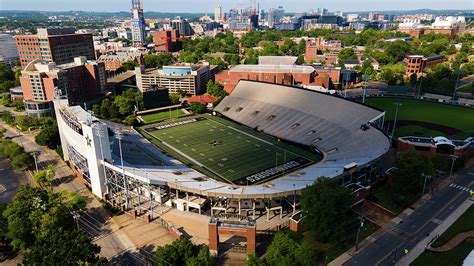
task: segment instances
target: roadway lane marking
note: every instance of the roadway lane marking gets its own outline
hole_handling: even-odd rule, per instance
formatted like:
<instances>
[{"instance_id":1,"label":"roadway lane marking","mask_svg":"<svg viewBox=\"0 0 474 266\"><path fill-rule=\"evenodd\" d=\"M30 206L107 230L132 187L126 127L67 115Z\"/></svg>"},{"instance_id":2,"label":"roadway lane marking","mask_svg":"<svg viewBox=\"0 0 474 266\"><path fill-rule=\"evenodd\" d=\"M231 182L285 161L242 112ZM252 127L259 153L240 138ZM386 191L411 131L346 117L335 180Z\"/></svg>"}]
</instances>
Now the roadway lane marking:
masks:
<instances>
[{"instance_id":1,"label":"roadway lane marking","mask_svg":"<svg viewBox=\"0 0 474 266\"><path fill-rule=\"evenodd\" d=\"M468 187L453 183L452 183L448 186L459 190L460 190L464 192L468 192L471 190Z\"/></svg>"},{"instance_id":2,"label":"roadway lane marking","mask_svg":"<svg viewBox=\"0 0 474 266\"><path fill-rule=\"evenodd\" d=\"M436 218L432 219L432 222L439 225L440 223L441 225L442 221Z\"/></svg>"}]
</instances>

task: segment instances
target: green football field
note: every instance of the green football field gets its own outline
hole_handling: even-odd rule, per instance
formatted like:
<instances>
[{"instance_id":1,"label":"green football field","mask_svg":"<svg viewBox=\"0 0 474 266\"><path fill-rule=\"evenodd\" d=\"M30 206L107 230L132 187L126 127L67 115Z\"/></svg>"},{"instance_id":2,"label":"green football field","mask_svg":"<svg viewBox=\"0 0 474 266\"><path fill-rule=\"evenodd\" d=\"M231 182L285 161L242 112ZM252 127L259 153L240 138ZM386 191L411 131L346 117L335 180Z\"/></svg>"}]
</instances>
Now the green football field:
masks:
<instances>
[{"instance_id":1,"label":"green football field","mask_svg":"<svg viewBox=\"0 0 474 266\"><path fill-rule=\"evenodd\" d=\"M427 136L432 137L440 135L453 138L463 138L474 135L474 109L470 108L439 103L412 99L389 97L379 98L367 98L365 103L386 111L385 121L393 121L395 116L396 106L394 103L399 102L401 105L398 110L397 121L407 121L398 125L394 135L401 136L413 135L416 136Z\"/></svg>"},{"instance_id":2,"label":"green football field","mask_svg":"<svg viewBox=\"0 0 474 266\"><path fill-rule=\"evenodd\" d=\"M313 163L319 160L315 152L279 141L272 137L255 131L222 118L210 116L195 116L172 121L145 126L141 130L145 137L170 155L186 163L195 169L203 173L227 182L242 185L260 183Z\"/></svg>"}]
</instances>

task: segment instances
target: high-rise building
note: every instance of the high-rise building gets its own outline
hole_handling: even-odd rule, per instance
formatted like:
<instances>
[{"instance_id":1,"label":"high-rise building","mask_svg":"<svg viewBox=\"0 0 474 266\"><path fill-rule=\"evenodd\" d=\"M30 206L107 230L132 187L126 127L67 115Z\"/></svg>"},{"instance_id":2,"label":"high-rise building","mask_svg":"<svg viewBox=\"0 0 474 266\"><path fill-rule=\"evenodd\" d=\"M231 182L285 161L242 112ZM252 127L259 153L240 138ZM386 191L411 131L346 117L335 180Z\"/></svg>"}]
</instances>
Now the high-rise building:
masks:
<instances>
[{"instance_id":1,"label":"high-rise building","mask_svg":"<svg viewBox=\"0 0 474 266\"><path fill-rule=\"evenodd\" d=\"M214 20L217 22L221 22L223 19L222 13L222 9L220 5L216 7L215 6L214 13Z\"/></svg>"},{"instance_id":2,"label":"high-rise building","mask_svg":"<svg viewBox=\"0 0 474 266\"><path fill-rule=\"evenodd\" d=\"M104 91L106 86L106 82L105 67L103 63L98 63L94 61L88 61L86 57L75 57L73 63L60 65L40 59L30 62L27 66L21 73L20 81L23 91L25 107L28 115L38 117L50 116L53 115L53 106L52 101L56 95L67 97L69 104L78 104L86 102L96 98L98 94Z\"/></svg>"},{"instance_id":3,"label":"high-rise building","mask_svg":"<svg viewBox=\"0 0 474 266\"><path fill-rule=\"evenodd\" d=\"M132 39L135 45L136 44L144 44L145 42L145 22L143 8L143 0L132 0L132 17L131 21Z\"/></svg>"},{"instance_id":4,"label":"high-rise building","mask_svg":"<svg viewBox=\"0 0 474 266\"><path fill-rule=\"evenodd\" d=\"M73 62L75 57L84 56L89 60L96 60L93 41L92 34L76 34L74 28L44 28L42 29L38 29L36 35L20 35L16 36L16 44L20 59L21 67L25 68L31 61L39 59L49 62L53 62L58 65Z\"/></svg>"},{"instance_id":5,"label":"high-rise building","mask_svg":"<svg viewBox=\"0 0 474 266\"><path fill-rule=\"evenodd\" d=\"M280 6L278 9L269 9L267 19L267 23L269 27L273 28L275 24L279 23L281 18L284 16L284 11L283 7Z\"/></svg>"},{"instance_id":6,"label":"high-rise building","mask_svg":"<svg viewBox=\"0 0 474 266\"><path fill-rule=\"evenodd\" d=\"M15 39L12 35L6 34L0 34L0 47L2 47L0 50L0 63L6 64L12 66L14 65L17 60L19 60L19 57L18 52L16 46Z\"/></svg>"},{"instance_id":7,"label":"high-rise building","mask_svg":"<svg viewBox=\"0 0 474 266\"><path fill-rule=\"evenodd\" d=\"M187 20L179 16L177 17L171 21L171 25L172 29L174 29L178 31L180 36L191 36L195 33L194 32L191 26Z\"/></svg>"}]
</instances>

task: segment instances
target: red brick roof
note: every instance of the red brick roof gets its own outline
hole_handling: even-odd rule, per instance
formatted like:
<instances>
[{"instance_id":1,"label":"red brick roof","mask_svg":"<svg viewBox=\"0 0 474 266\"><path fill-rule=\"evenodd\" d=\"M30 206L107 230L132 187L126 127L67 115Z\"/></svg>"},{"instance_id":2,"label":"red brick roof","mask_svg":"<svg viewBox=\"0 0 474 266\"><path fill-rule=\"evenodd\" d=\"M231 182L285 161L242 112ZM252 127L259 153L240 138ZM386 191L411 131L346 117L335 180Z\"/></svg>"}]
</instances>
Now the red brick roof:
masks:
<instances>
[{"instance_id":1,"label":"red brick roof","mask_svg":"<svg viewBox=\"0 0 474 266\"><path fill-rule=\"evenodd\" d=\"M205 104L213 103L215 101L220 97L213 96L207 95L209 94L203 94L205 95L194 96L188 99L189 104L190 103L195 102L199 102Z\"/></svg>"}]
</instances>

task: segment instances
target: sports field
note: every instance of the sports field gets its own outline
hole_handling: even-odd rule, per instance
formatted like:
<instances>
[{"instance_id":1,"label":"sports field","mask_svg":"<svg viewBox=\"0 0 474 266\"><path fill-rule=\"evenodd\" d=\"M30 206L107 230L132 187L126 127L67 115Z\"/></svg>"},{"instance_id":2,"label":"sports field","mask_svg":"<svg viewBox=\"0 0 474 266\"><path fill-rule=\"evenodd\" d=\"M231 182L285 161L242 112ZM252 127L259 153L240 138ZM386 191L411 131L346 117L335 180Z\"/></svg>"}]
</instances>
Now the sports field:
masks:
<instances>
[{"instance_id":1,"label":"sports field","mask_svg":"<svg viewBox=\"0 0 474 266\"><path fill-rule=\"evenodd\" d=\"M260 183L316 162L320 159L315 152L279 141L272 137L255 131L222 118L207 115L205 116L195 116L168 122L155 124L141 128L142 134L155 144L172 156L186 163L195 169L207 175L233 184L248 185Z\"/></svg>"},{"instance_id":2,"label":"sports field","mask_svg":"<svg viewBox=\"0 0 474 266\"><path fill-rule=\"evenodd\" d=\"M395 133L398 136L405 136L409 135L416 136L425 136L429 137L442 136L461 139L469 136L474 135L474 109L465 107L456 106L440 103L411 99L387 97L381 98L367 98L365 103L386 111L385 121L391 132L396 109L396 102L402 103L398 110L397 121L397 127Z\"/></svg>"},{"instance_id":3,"label":"sports field","mask_svg":"<svg viewBox=\"0 0 474 266\"><path fill-rule=\"evenodd\" d=\"M186 114L180 109L175 109L171 110L168 110L152 114L144 115L140 116L144 121L146 124L163 121L163 120L174 119L186 116Z\"/></svg>"}]
</instances>

